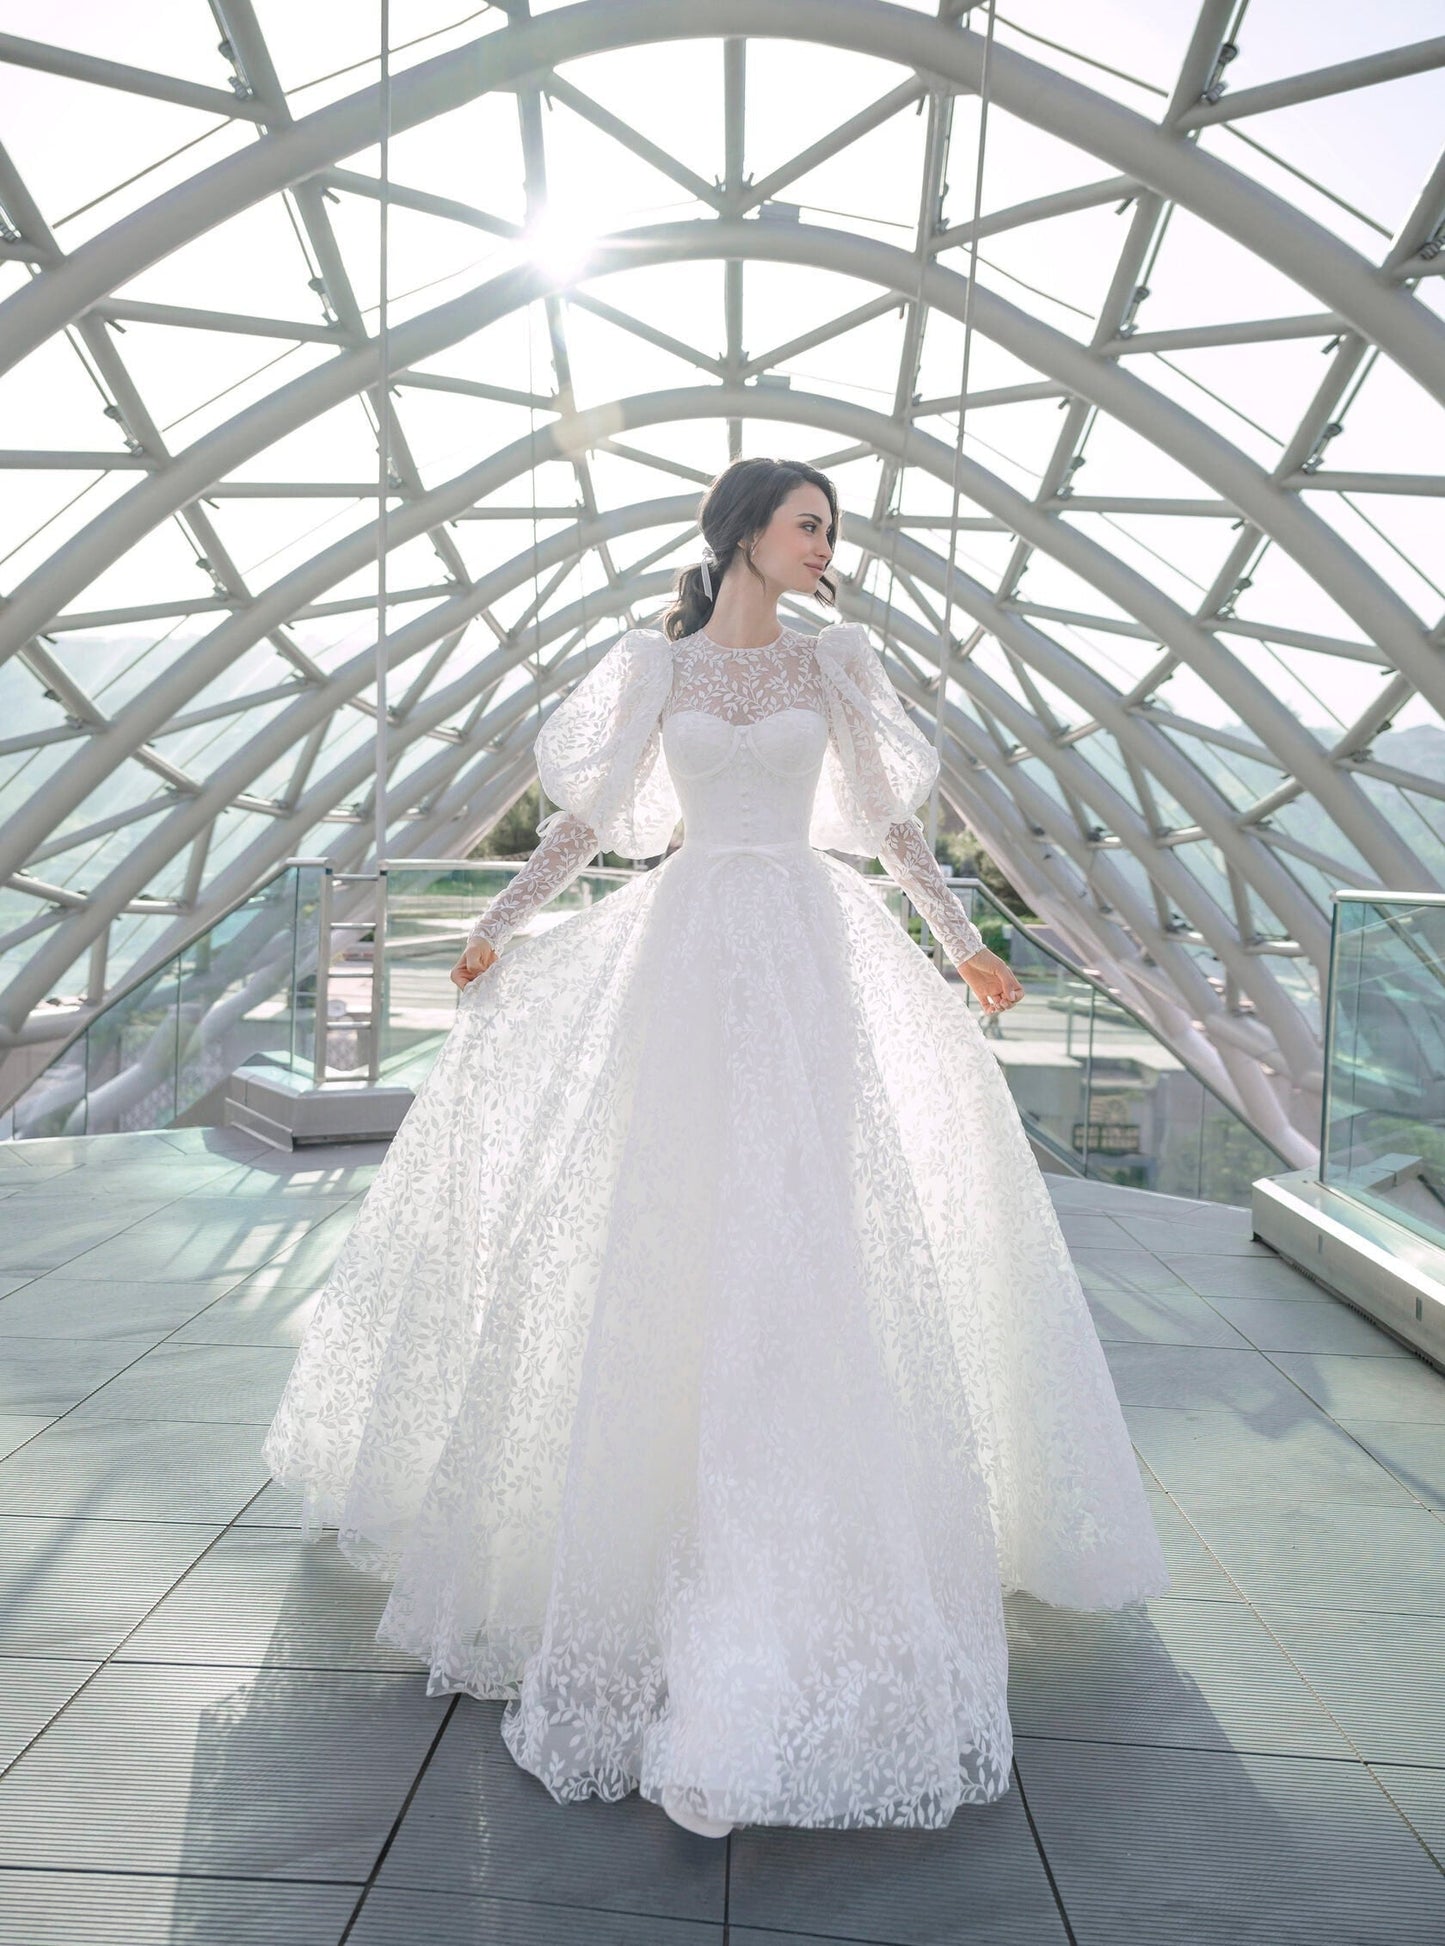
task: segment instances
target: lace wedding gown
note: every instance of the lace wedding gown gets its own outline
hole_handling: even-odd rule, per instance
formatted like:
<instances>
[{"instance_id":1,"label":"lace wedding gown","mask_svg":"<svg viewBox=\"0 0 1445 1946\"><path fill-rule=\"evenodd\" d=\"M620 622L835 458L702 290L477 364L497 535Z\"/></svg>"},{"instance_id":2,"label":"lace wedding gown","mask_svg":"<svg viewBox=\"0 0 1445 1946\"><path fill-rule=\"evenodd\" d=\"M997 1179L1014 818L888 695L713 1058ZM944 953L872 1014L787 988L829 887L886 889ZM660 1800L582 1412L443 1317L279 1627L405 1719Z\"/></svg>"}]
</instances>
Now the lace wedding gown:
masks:
<instances>
[{"instance_id":1,"label":"lace wedding gown","mask_svg":"<svg viewBox=\"0 0 1445 1946\"><path fill-rule=\"evenodd\" d=\"M977 1018L838 851L880 856L957 960L981 947L910 814L929 792L938 759L906 714L864 629L837 624L747 651L635 629L615 644L542 726L535 753L552 812L536 851L473 929L499 946L601 848L640 858L664 852L681 813L685 840L663 863L538 936L518 938L460 997L456 1020L390 1149L322 1293L264 1447L274 1477L304 1491L307 1527L334 1526L349 1558L393 1581L378 1635L430 1665L429 1688L503 1699L506 1747L559 1801L640 1791L737 1824L935 1826L1008 1790L1012 1746L1002 1594L1016 1588L1067 1608L1110 1608L1161 1593L1169 1579L1099 1340L1021 1121Z\"/></svg>"}]
</instances>

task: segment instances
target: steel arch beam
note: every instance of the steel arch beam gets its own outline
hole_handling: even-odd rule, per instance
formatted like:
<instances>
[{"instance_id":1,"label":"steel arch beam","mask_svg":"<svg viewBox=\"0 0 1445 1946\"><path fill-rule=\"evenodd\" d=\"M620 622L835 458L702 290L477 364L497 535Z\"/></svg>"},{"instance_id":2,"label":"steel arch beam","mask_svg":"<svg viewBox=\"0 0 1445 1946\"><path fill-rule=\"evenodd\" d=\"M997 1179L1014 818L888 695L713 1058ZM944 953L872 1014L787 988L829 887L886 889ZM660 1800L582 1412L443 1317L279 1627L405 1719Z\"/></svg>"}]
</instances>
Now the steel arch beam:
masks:
<instances>
[{"instance_id":1,"label":"steel arch beam","mask_svg":"<svg viewBox=\"0 0 1445 1946\"><path fill-rule=\"evenodd\" d=\"M1325 523L1200 421L1110 363L981 289L974 296L976 326L1015 354L1040 363L1202 476L1290 553L1445 714L1445 667L1413 614ZM1158 589L1056 515L1043 513L1015 492L1006 509L981 489L993 477L964 460L966 491L1153 629L1227 701L1326 807L1385 882L1411 883L1420 865L1351 777L1330 761L1293 717L1223 644ZM146 530L242 459L252 455L285 429L377 379L373 347L345 354L222 427L116 503L18 590L0 613L0 656L19 645ZM786 235L770 234L768 225L710 223L664 226L610 244L602 260L649 261L733 254L806 261L905 291L917 277L913 257L888 245L791 224ZM512 272L397 330L392 339L395 366L432 353L516 303L528 301L547 280L536 273ZM925 274L934 308L963 317L967 281L935 264ZM402 513L393 521L397 534L411 531ZM915 428L909 437L920 444L929 437Z\"/></svg>"},{"instance_id":2,"label":"steel arch beam","mask_svg":"<svg viewBox=\"0 0 1445 1946\"><path fill-rule=\"evenodd\" d=\"M1318 1121L1317 1092L1288 1082L1286 1064L1261 1027L1256 1048L1246 1050L1234 1033L1222 1033L1229 1020L1220 999L1188 954L1158 933L1140 897L1116 872L1099 870L1101 861L1083 856L1078 833L1069 829L1066 812L1029 779L1007 780L999 752L988 749L988 738L970 733L969 748L1010 810L996 821L995 830L1032 820L1047 833L1049 844L1074 864L1086 883L1097 881L1150 949L1158 969L1147 967L1133 942L1122 953L1111 937L1106 944L1086 922L1098 919L1115 934L1118 928L1049 879L1046 890L1029 892L1034 906L1057 926L1083 930L1098 950L1092 955L1114 971L1130 992L1133 1004L1175 1050L1186 1051L1194 1066L1296 1166L1309 1166L1317 1157L1317 1146L1291 1121L1276 1089L1260 1069L1261 1059L1277 1063L1288 1086L1304 1098L1303 1108L1311 1127ZM1163 977L1172 966L1178 976L1171 985ZM951 774L956 789L963 790L957 767ZM1186 1010L1189 998L1198 1006L1193 1019ZM979 829L989 829L986 815ZM1014 879L1024 889L1024 877Z\"/></svg>"},{"instance_id":3,"label":"steel arch beam","mask_svg":"<svg viewBox=\"0 0 1445 1946\"><path fill-rule=\"evenodd\" d=\"M1067 789L1100 814L1179 907L1194 914L1197 925L1224 966L1247 988L1293 1072L1318 1059L1318 1049L1295 1004L1269 972L1244 952L1235 926L1199 881L1165 848L1157 846L1141 815L1073 746L1061 750L1032 713L979 670L972 669L967 687L990 713L1007 725L1017 741L1042 761ZM955 713L945 706L945 728L959 723ZM1143 931L1161 937L1150 920Z\"/></svg>"},{"instance_id":4,"label":"steel arch beam","mask_svg":"<svg viewBox=\"0 0 1445 1946\"><path fill-rule=\"evenodd\" d=\"M997 106L1097 156L1204 219L1290 276L1383 349L1432 394L1445 403L1445 324L1404 288L1381 279L1374 266L1325 229L1224 162L1110 99L996 42L990 52L990 87ZM983 37L881 0L793 0L781 19L775 0L712 0L704 14L687 0L592 0L508 28L406 70L391 81L391 127L397 135L490 91L539 83L554 66L600 52L680 39L787 39L837 47L913 68L957 90L978 90L983 62ZM380 88L366 88L287 126L123 219L0 306L0 370L6 369L115 288L232 215L372 144L379 124Z\"/></svg>"},{"instance_id":5,"label":"steel arch beam","mask_svg":"<svg viewBox=\"0 0 1445 1946\"><path fill-rule=\"evenodd\" d=\"M35 830L43 834L124 754L127 745L157 731L190 690L180 688L183 667L192 688L212 679L268 623L285 617L270 590L247 628L245 616L230 619L155 686L159 693L144 692L105 734L54 777L13 820L7 843L17 852ZM541 430L536 444L545 453L589 438L589 418L614 429L620 419L634 424L641 415L668 420L726 413L736 396L736 409L759 417L798 418L877 441L885 449L901 450L902 435L892 423L861 408L791 393L785 399L750 388L734 396L710 387L604 407L567 424ZM1239 842L1218 813L1211 815L1203 777L1155 728L1118 709L1118 694L1097 681L1081 701L1090 712L1104 711L1121 740L1167 777L1176 796L1231 851ZM396 517L394 536L398 543L471 495L503 482L532 463L535 445L528 438ZM1271 889L1259 888L1292 927L1305 933L1318 917L1273 857L1252 836L1254 871L1247 857L1235 860L1253 881L1266 877ZM963 584L975 601L987 600L987 625L996 627L1030 659L1050 656L1067 687L1074 681L1074 658L1021 619L999 609L965 577ZM1107 568L1113 559L1064 527L1070 561L1098 577L1102 567L1105 592L1126 602L1139 597L1151 614L1162 597L1123 569L1122 581ZM1049 541L1048 518L969 461L969 482L975 494ZM471 592L464 592L411 625L404 639L432 639L476 611ZM334 705L338 678L297 699L286 720L310 728ZM337 577L364 562L372 531L367 527L318 558ZM947 479L953 455L916 429L908 438L916 462ZM302 569L282 585L291 600L309 599L316 591L317 573ZM249 781L265 764L242 765L243 751L228 764L226 775ZM358 657L352 680L364 687L369 674ZM261 733L269 754L278 718ZM548 560L564 558L554 540L544 551ZM486 581L482 601L496 598L492 580ZM1207 636L1204 644L1212 656L1221 652ZM1359 787L1341 774L1340 785L1354 791Z\"/></svg>"},{"instance_id":6,"label":"steel arch beam","mask_svg":"<svg viewBox=\"0 0 1445 1946\"><path fill-rule=\"evenodd\" d=\"M291 820L273 827L234 863L212 889L213 896L253 881L257 872L287 853L335 802L353 792L369 773L369 752L350 757L310 792ZM443 750L407 780L410 786L428 789L459 761L457 750ZM1231 1090L1260 1127L1272 1128L1261 1097L1250 1101L1252 1090L1247 1068ZM498 727L502 718L510 719L515 730L531 715L531 694L509 699L489 721L489 728ZM425 714L428 721L448 714L475 684L471 680L452 685ZM1186 982L1202 990L1196 996L1202 1013L1218 1012L1218 1000L1185 956ZM574 613L550 619L549 633L569 632L578 618ZM1128 910L1137 897L1122 882L1111 887L1122 910ZM1023 778L1017 780L1039 799L1037 809L1053 819L1057 812L1036 788ZM567 680L575 671L576 658L571 658L563 671L553 672L551 688ZM1177 948L1160 938L1162 960L1177 956ZM1150 938L1151 925L1140 913L1140 932ZM150 957L163 957L169 942L161 941ZM365 840L358 836L348 848L365 850ZM426 720L411 725L414 734L424 734ZM909 624L921 640L924 630ZM1187 892L1183 892L1179 902L1188 906ZM1271 1139L1279 1140L1279 1130L1272 1130ZM1127 978L1124 963L1117 970ZM1106 863L1109 878L1117 877ZM223 880L235 881L228 889Z\"/></svg>"},{"instance_id":7,"label":"steel arch beam","mask_svg":"<svg viewBox=\"0 0 1445 1946\"><path fill-rule=\"evenodd\" d=\"M1094 691L1081 700L1088 710L1112 709L1118 725L1114 729L1126 746L1133 744L1142 760L1168 781L1176 796L1216 838L1260 892L1291 926L1309 940L1311 926L1318 928L1318 915L1272 855L1250 837L1251 852L1238 856L1241 834L1207 804L1214 787L1201 797L1202 777L1172 745L1160 745L1157 751L1139 747L1139 738L1159 735L1156 730L1119 710L1117 694L1096 683ZM811 406L807 416L829 426L860 429L883 444L902 439L898 429L859 409L828 400L806 401L803 394L784 397L749 391L740 400L740 409L777 418L798 418L801 403ZM990 605L988 625L995 626L1032 661L1041 653L1052 659L1065 687L1075 684L1076 673L1066 651L1018 619ZM85 919L78 918L63 925L29 969L22 990L29 992L43 962L48 980L52 963L63 957L60 938L72 941L82 927L91 938L96 935L95 919L122 895L112 879ZM277 742L273 725L266 727L258 749L256 742L238 754L220 775L226 793L248 781L290 742ZM469 592L411 625L397 640L421 644L466 618L460 603L473 613L475 597ZM219 793L215 778L209 790L165 823L176 842L166 856L194 837L211 813L206 808ZM333 683L298 700L290 716L298 735L334 708L336 678ZM140 883L165 860L151 855L151 847L160 836L160 828L131 858L123 875L125 884ZM699 388L690 401L695 414L716 414L727 409L727 398L712 388ZM678 395L672 395L662 403L647 401L650 412L673 419L681 416ZM369 678L369 663L358 657L352 679L359 689ZM575 424L566 428L549 428L541 438L549 440L561 431L573 442L581 431ZM434 506L413 510L423 524L437 517ZM947 457L940 447L933 468L946 478ZM7 997L12 1010L21 995L13 989ZM618 408L602 408L614 426ZM920 463L927 463L928 449L921 448ZM32 998L43 996L44 983ZM483 600L493 591L489 582ZM505 455L488 464L498 466ZM1145 857L1146 870L1154 852Z\"/></svg>"},{"instance_id":8,"label":"steel arch beam","mask_svg":"<svg viewBox=\"0 0 1445 1946\"><path fill-rule=\"evenodd\" d=\"M1127 717L1116 725L1123 746L1140 743L1139 757L1165 780L1183 805L1206 825L1254 886L1308 937L1308 927L1317 917L1272 854L1229 822L1212 786L1151 726ZM111 908L201 830L210 814L204 803L183 806L143 841L119 883L114 876L91 906L65 924L22 973L4 1000L15 1011L32 1003L106 922ZM1111 821L1147 872L1167 878L1176 903L1194 918L1225 962L1252 994L1276 987L1267 970L1237 954L1234 931L1222 925L1207 893L1177 861L1154 845L1131 809L1125 818L1112 795L1096 807ZM305 813L274 824L208 890L208 903L220 900L292 850L331 805L353 792L369 773L363 752L308 795ZM960 597L1027 659L1041 662L1053 679L1078 692L1082 707L1108 716L1110 692L1065 651L993 602L986 592L966 582ZM314 694L298 699L286 719L276 718L228 766L238 777L255 775L329 713L330 705ZM473 675L404 725L409 740L486 686L505 657L493 656ZM397 655L418 653L462 619L457 599L415 621L395 639ZM669 515L669 503L649 503L596 524L612 532ZM1068 753L1077 793L1094 802L1104 784L1074 751ZM332 679L336 687L366 685L374 665L365 652ZM922 577L939 584L943 563L911 541L908 548ZM547 564L575 552L579 536L565 531L546 543ZM507 570L500 570L467 605L496 599ZM576 626L576 611L547 623L548 633ZM236 780L227 775L212 782L214 792L229 791ZM1029 741L1044 739L1044 730L1029 717ZM530 560L511 564L512 575L529 571ZM1290 1031L1280 1022L1276 1036L1287 1045ZM967 681L977 687L977 672L965 667Z\"/></svg>"},{"instance_id":9,"label":"steel arch beam","mask_svg":"<svg viewBox=\"0 0 1445 1946\"><path fill-rule=\"evenodd\" d=\"M358 752L347 759L307 794L307 799L285 823L264 833L223 875L229 884L217 884L217 896L230 896L295 847L333 804L350 795L369 774L369 752ZM1219 999L1187 956L1157 931L1138 904L1138 897L1104 861L1103 871L1122 911L1138 907L1139 931L1158 947L1161 963L1179 962L1186 987L1205 1018L1220 1011ZM530 719L533 703L531 691L508 699L487 721L488 732L500 731L511 741ZM459 749L441 751L407 779L409 787L427 790L459 762ZM580 653L548 674L547 695L568 684L586 658ZM436 702L430 714L439 717L453 710L475 685L466 678ZM575 609L549 618L545 633L549 637L571 633L579 618ZM655 590L660 577L654 575L623 592L628 605ZM1037 801L1036 810L1047 809L1051 818L1058 811L1028 779L1017 779ZM347 847L353 857L364 857L368 841L360 834ZM1190 904L1187 875L1181 875L1179 904ZM1262 1097L1249 1105L1253 1120L1261 1121ZM910 622L909 629L921 646L924 630ZM1248 1084L1240 1096L1242 1106L1250 1098ZM1258 1054L1273 1052L1267 1042L1262 1042ZM153 950L162 958L165 941ZM965 725L971 737L975 726Z\"/></svg>"},{"instance_id":10,"label":"steel arch beam","mask_svg":"<svg viewBox=\"0 0 1445 1946\"><path fill-rule=\"evenodd\" d=\"M1098 543L1007 487L975 462L964 459L960 477L971 497L1123 607L1205 679L1317 797L1384 882L1412 883L1421 867L1349 774L1333 764L1291 715L1216 637ZM159 729L199 685L254 638L250 620L269 616L272 627L326 586L306 565L215 631L71 760L16 818L7 844L0 840L0 870L14 870L58 818L56 793L72 807L102 774ZM785 404L759 387L695 387L599 407L539 431L537 447L561 457L603 434L666 417L705 414L806 419L834 430L853 430L887 451L894 425L857 409L801 393L788 393ZM390 516L391 536L397 545L435 523L531 465L534 443L526 439ZM372 528L368 524L318 558L350 573L370 559ZM909 454L943 479L951 478L952 451L917 428L909 428ZM0 615L0 632L25 628L19 593ZM1439 658L1413 624L1411 637L1431 654L1431 678L1445 689ZM946 293L962 309L963 279L941 272L957 289ZM526 451L511 473L497 471L511 456ZM715 233L720 225L686 227Z\"/></svg>"}]
</instances>

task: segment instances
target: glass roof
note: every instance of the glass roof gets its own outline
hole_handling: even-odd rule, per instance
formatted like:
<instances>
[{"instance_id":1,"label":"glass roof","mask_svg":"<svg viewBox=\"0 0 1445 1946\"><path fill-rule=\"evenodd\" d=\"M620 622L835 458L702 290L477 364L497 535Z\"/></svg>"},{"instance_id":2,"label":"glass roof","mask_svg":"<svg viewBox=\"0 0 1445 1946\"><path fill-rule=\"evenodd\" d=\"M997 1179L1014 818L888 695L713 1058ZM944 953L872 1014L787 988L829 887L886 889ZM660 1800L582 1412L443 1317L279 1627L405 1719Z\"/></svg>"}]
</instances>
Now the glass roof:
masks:
<instances>
[{"instance_id":1,"label":"glass roof","mask_svg":"<svg viewBox=\"0 0 1445 1946\"><path fill-rule=\"evenodd\" d=\"M1436 888L1445 873L1445 276L1445 52L1435 0L1232 0L1163 9L1136 1L831 5L824 0L489 5L391 0L385 64L378 8L303 8L273 0L150 0L144 9L0 2L0 1050L87 1006L172 949L287 856L324 850L349 871L372 859L380 446L387 447L388 851L415 856L469 852L520 786L515 744L623 628L657 617L694 546L700 490L738 453L796 454L830 471L841 492L840 607L872 628L918 721L932 733L947 642L943 800L1069 945L1289 1152L1316 1132L1321 989L1334 887Z\"/></svg>"}]
</instances>

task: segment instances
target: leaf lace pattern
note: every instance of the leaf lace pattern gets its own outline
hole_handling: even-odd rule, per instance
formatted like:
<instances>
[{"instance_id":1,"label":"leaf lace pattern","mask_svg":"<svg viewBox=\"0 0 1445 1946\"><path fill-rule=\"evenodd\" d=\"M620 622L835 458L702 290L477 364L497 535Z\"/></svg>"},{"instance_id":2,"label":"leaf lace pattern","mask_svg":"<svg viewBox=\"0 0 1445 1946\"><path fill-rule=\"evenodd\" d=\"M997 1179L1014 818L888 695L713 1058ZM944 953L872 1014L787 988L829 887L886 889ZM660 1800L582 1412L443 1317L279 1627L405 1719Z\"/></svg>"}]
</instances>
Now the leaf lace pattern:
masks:
<instances>
[{"instance_id":1,"label":"leaf lace pattern","mask_svg":"<svg viewBox=\"0 0 1445 1946\"><path fill-rule=\"evenodd\" d=\"M1161 1549L1099 1339L1015 1105L980 1023L838 851L886 838L926 793L932 750L898 706L869 642L841 629L756 652L643 636L600 682L601 663L543 725L538 766L561 813L542 839L654 855L683 820L686 838L662 863L551 929L519 936L470 987L325 1283L263 1449L274 1477L302 1491L308 1532L333 1526L348 1558L392 1582L379 1635L426 1664L429 1688L504 1699L505 1746L559 1801L677 1793L696 1811L740 1824L935 1827L1008 1791L1012 1752L1003 1597L1015 1588L1067 1608L1117 1608L1168 1588Z\"/></svg>"},{"instance_id":2,"label":"leaf lace pattern","mask_svg":"<svg viewBox=\"0 0 1445 1946\"><path fill-rule=\"evenodd\" d=\"M877 858L921 913L956 965L984 949L981 936L945 879L912 808L932 790L937 755L908 718L864 628L837 623L814 638L786 628L773 646L760 649L724 649L700 631L672 648L655 631L635 630L619 642L548 720L537 742L538 767L547 795L572 808L555 811L536 827L544 842L471 927L470 938L487 940L497 951L532 914L566 887L599 849L640 857L665 850L680 813L675 790L661 762L660 724L679 711L698 711L740 726L789 709L812 709L829 725L829 744L812 819L814 843Z\"/></svg>"}]
</instances>

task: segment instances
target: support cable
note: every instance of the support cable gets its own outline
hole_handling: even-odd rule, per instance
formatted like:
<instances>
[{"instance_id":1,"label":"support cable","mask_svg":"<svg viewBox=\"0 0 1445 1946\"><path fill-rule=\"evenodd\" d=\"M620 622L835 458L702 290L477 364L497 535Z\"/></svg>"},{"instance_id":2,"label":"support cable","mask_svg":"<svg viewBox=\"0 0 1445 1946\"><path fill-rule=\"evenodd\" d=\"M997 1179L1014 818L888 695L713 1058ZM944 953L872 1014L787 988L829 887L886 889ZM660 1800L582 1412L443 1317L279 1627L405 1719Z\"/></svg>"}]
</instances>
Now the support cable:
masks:
<instances>
[{"instance_id":1,"label":"support cable","mask_svg":"<svg viewBox=\"0 0 1445 1946\"><path fill-rule=\"evenodd\" d=\"M389 746L387 706L387 644L388 628L387 569L391 472L391 414L388 281L389 253L389 146L391 130L390 0L380 0L378 267L378 313L377 342L380 372L377 421L378 461L377 562L377 617L375 667L376 706L375 823L375 866L379 881L385 865L387 847Z\"/></svg>"},{"instance_id":2,"label":"support cable","mask_svg":"<svg viewBox=\"0 0 1445 1946\"><path fill-rule=\"evenodd\" d=\"M996 0L989 0L980 78L979 119L975 159L973 206L969 254L969 271L965 294L957 434L952 470L951 520L946 561L933 744L941 762L945 706L951 671L952 626L961 498L961 474L974 328L974 312L992 76L991 59L994 41ZM936 849L938 839L940 787L936 779L929 798L928 835L930 849Z\"/></svg>"}]
</instances>

